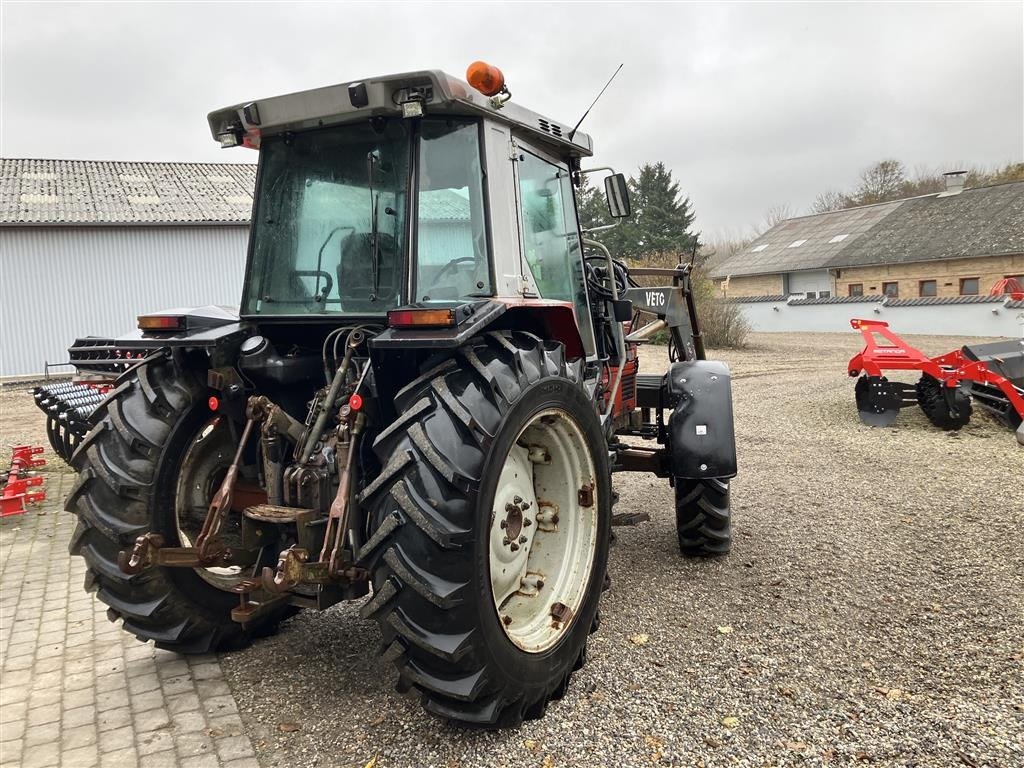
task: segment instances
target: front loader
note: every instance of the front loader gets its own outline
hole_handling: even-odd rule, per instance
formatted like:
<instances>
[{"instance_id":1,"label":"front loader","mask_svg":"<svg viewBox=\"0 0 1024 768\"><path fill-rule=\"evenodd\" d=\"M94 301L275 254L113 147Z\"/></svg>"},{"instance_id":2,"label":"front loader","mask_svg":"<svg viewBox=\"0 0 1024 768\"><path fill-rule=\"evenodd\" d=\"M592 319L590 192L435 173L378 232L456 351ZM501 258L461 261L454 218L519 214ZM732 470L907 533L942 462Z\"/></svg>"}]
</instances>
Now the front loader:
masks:
<instances>
[{"instance_id":1,"label":"front loader","mask_svg":"<svg viewBox=\"0 0 1024 768\"><path fill-rule=\"evenodd\" d=\"M70 350L81 386L108 393L72 438L55 440L69 450L78 478L66 505L80 520L70 548L88 565L87 585L134 636L186 654L241 647L300 609L324 609L342 600L363 599L362 614L380 626L383 656L398 668L399 690L415 690L429 712L462 723L498 728L540 716L586 659L587 638L599 625L598 603L607 578L614 471L650 471L674 485L680 549L684 555L719 555L730 549L729 480L736 471L729 367L705 359L687 266L632 271L664 278L663 287L639 288L627 268L577 222L576 197L592 147L590 137L512 103L500 72L477 62L467 74L472 85L434 70L399 74L239 104L210 114L211 133L223 146L259 149L259 162L245 281L238 316L211 307L142 315L138 332L118 339L82 338ZM675 358L666 374L639 374L636 346L667 330ZM613 173L604 180L612 217L630 215L624 177ZM62 414L59 392L38 398Z\"/></svg>"}]
</instances>

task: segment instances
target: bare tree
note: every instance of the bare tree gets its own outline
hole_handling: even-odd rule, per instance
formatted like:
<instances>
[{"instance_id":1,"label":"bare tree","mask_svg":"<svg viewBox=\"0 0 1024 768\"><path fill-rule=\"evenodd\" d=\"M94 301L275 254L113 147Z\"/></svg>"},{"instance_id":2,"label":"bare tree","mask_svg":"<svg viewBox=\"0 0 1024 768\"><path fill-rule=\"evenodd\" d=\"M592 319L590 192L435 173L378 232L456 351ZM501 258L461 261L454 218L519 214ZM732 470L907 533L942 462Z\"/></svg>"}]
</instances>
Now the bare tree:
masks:
<instances>
[{"instance_id":1,"label":"bare tree","mask_svg":"<svg viewBox=\"0 0 1024 768\"><path fill-rule=\"evenodd\" d=\"M811 207L811 213L822 213L840 210L849 206L849 198L845 195L834 189L830 189L818 195Z\"/></svg>"},{"instance_id":2,"label":"bare tree","mask_svg":"<svg viewBox=\"0 0 1024 768\"><path fill-rule=\"evenodd\" d=\"M763 217L763 223L758 233L762 233L772 228L778 224L794 216L794 212L788 203L781 203L773 206L766 211Z\"/></svg>"},{"instance_id":3,"label":"bare tree","mask_svg":"<svg viewBox=\"0 0 1024 768\"><path fill-rule=\"evenodd\" d=\"M903 196L903 190L906 183L906 175L903 165L899 160L887 159L878 162L863 171L860 177L860 182L854 196L858 204L863 205L898 199Z\"/></svg>"}]
</instances>

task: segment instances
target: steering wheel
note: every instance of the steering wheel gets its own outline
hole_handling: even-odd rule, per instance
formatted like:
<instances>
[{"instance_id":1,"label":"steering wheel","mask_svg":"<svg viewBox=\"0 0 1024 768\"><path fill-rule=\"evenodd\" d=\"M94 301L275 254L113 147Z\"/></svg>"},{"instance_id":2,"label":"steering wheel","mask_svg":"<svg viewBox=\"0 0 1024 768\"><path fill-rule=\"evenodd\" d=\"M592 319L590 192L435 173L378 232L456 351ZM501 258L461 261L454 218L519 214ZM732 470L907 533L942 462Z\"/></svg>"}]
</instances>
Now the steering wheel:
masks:
<instances>
[{"instance_id":1,"label":"steering wheel","mask_svg":"<svg viewBox=\"0 0 1024 768\"><path fill-rule=\"evenodd\" d=\"M465 257L459 257L449 260L436 274L426 289L428 293L433 288L439 284L440 280L450 272L454 272L461 263L471 263L475 264L478 259L474 256L467 256Z\"/></svg>"}]
</instances>

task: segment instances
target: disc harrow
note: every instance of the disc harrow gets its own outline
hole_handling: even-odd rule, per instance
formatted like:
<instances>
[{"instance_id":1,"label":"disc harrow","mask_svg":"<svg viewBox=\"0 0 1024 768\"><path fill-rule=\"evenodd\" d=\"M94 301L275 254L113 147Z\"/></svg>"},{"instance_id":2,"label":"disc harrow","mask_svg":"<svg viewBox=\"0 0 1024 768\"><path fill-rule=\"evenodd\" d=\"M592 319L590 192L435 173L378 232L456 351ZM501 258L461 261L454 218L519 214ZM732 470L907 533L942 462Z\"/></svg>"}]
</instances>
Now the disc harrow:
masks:
<instances>
[{"instance_id":1,"label":"disc harrow","mask_svg":"<svg viewBox=\"0 0 1024 768\"><path fill-rule=\"evenodd\" d=\"M958 430L968 423L972 413L972 399L1016 432L1018 442L1024 445L1024 339L967 346L936 357L929 357L910 345L889 329L887 321L851 319L851 327L860 331L865 341L865 348L850 360L847 371L851 377L859 377L855 390L858 412L863 423L873 426L892 426L900 409L917 403L934 425L949 431ZM890 380L882 373L887 370L917 370L922 375L916 385Z\"/></svg>"}]
</instances>

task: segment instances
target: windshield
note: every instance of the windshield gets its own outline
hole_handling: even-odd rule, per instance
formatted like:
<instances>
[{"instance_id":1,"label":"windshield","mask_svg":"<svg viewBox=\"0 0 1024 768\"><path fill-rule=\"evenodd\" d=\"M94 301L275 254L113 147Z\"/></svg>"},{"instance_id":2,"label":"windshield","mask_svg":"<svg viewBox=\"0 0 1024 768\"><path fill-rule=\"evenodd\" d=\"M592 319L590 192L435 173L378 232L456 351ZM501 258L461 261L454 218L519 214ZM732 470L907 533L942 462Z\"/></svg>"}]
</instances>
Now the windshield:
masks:
<instances>
[{"instance_id":1,"label":"windshield","mask_svg":"<svg viewBox=\"0 0 1024 768\"><path fill-rule=\"evenodd\" d=\"M251 235L253 257L242 313L266 315L328 314L378 314L401 304L407 249L406 228L410 143L414 122L393 119L372 124L368 122L265 139L261 147L261 167ZM419 167L415 211L415 261L412 271L412 301L454 301L493 295L488 253L479 121L450 118L428 118L418 121L417 154Z\"/></svg>"},{"instance_id":2,"label":"windshield","mask_svg":"<svg viewBox=\"0 0 1024 768\"><path fill-rule=\"evenodd\" d=\"M378 314L401 303L410 132L405 122L395 119L374 123L364 123L265 139L261 147L261 167L252 227L252 260L244 301L243 314Z\"/></svg>"}]
</instances>

